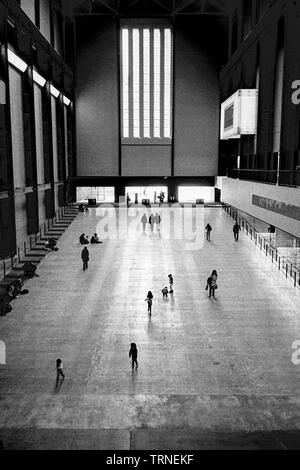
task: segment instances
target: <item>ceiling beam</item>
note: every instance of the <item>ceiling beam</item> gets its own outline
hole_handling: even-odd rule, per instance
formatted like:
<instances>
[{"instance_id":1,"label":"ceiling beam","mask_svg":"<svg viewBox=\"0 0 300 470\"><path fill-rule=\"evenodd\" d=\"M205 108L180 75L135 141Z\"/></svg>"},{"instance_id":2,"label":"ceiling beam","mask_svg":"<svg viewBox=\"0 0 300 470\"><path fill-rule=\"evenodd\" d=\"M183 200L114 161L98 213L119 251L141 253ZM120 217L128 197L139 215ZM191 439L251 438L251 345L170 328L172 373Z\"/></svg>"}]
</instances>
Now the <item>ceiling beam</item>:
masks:
<instances>
[{"instance_id":1,"label":"ceiling beam","mask_svg":"<svg viewBox=\"0 0 300 470\"><path fill-rule=\"evenodd\" d=\"M113 12L114 14L118 14L118 10L117 10L114 8L107 2L103 0L97 0L97 4L98 3L102 5Z\"/></svg>"},{"instance_id":2,"label":"ceiling beam","mask_svg":"<svg viewBox=\"0 0 300 470\"><path fill-rule=\"evenodd\" d=\"M170 13L171 13L172 10L161 2L162 1L156 0L154 0L154 3L158 4L160 6Z\"/></svg>"},{"instance_id":3,"label":"ceiling beam","mask_svg":"<svg viewBox=\"0 0 300 470\"><path fill-rule=\"evenodd\" d=\"M186 1L181 1L179 6L176 6L176 0L175 3L175 14L179 13L181 11L190 5L194 3L194 0L184 0Z\"/></svg>"}]
</instances>

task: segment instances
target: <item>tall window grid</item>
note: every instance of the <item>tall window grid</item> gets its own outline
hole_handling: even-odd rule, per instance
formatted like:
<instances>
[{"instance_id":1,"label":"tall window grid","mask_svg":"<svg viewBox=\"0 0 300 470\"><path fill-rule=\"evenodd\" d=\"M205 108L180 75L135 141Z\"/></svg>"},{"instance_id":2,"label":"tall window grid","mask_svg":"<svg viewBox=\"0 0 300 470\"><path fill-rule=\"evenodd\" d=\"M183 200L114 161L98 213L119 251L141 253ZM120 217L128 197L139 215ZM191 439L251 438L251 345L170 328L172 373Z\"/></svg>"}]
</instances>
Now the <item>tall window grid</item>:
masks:
<instances>
[{"instance_id":1,"label":"tall window grid","mask_svg":"<svg viewBox=\"0 0 300 470\"><path fill-rule=\"evenodd\" d=\"M163 139L168 140L172 138L172 32L170 27L158 26L151 27L139 26L121 27L121 87L122 139L137 139L151 141L151 139Z\"/></svg>"}]
</instances>

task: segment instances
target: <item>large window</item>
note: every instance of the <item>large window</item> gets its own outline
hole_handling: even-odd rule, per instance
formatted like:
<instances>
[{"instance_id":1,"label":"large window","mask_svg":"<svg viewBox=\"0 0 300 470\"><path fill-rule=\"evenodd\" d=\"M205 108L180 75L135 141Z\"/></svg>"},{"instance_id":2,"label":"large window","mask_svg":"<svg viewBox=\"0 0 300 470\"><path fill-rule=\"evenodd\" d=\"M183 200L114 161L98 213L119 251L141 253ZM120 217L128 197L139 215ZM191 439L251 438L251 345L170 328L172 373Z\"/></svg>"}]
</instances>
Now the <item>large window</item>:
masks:
<instances>
[{"instance_id":1,"label":"large window","mask_svg":"<svg viewBox=\"0 0 300 470\"><path fill-rule=\"evenodd\" d=\"M170 28L161 25L148 27L141 25L133 26L122 26L121 31L121 86L122 138L133 140L137 143L146 141L151 142L158 140L170 140L172 129L171 121L172 109L172 33Z\"/></svg>"}]
</instances>

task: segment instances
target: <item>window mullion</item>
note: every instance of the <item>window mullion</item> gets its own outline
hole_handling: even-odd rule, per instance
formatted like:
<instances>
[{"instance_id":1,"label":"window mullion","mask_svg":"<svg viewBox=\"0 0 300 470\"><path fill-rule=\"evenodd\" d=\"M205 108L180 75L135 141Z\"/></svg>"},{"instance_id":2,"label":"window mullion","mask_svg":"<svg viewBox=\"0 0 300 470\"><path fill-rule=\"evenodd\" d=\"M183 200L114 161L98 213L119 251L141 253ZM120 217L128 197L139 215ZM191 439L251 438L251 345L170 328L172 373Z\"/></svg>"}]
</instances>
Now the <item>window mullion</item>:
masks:
<instances>
[{"instance_id":1,"label":"window mullion","mask_svg":"<svg viewBox=\"0 0 300 470\"><path fill-rule=\"evenodd\" d=\"M129 61L129 77L128 84L129 94L128 92L129 98L129 137L132 138L133 136L133 49L132 45L133 37L133 32L131 28L129 28L128 54L129 58L128 63Z\"/></svg>"},{"instance_id":2,"label":"window mullion","mask_svg":"<svg viewBox=\"0 0 300 470\"><path fill-rule=\"evenodd\" d=\"M160 37L161 35L160 44L160 137L163 138L164 136L164 124L165 104L164 100L165 92L164 94L165 88L165 77L164 56L164 46L165 42L164 31L165 30L161 29L161 32Z\"/></svg>"},{"instance_id":3,"label":"window mullion","mask_svg":"<svg viewBox=\"0 0 300 470\"><path fill-rule=\"evenodd\" d=\"M154 32L152 27L150 30L149 47L150 45L150 137L153 138L154 134L154 62L153 58L154 54L154 49L153 45L154 41Z\"/></svg>"},{"instance_id":4,"label":"window mullion","mask_svg":"<svg viewBox=\"0 0 300 470\"><path fill-rule=\"evenodd\" d=\"M139 31L139 90L139 96L140 120L139 118L140 126L140 137L144 137L144 87L143 74L144 70L143 51L143 28L140 28Z\"/></svg>"}]
</instances>

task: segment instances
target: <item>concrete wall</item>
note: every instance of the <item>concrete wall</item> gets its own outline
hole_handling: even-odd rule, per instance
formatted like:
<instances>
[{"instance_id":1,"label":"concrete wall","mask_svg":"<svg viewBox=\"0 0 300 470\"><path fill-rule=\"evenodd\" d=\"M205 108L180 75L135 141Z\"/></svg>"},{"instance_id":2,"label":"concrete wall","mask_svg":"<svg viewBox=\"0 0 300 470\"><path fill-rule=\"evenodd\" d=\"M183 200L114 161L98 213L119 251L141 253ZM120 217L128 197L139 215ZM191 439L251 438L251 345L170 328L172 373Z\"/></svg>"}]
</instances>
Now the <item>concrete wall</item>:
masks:
<instances>
[{"instance_id":1,"label":"concrete wall","mask_svg":"<svg viewBox=\"0 0 300 470\"><path fill-rule=\"evenodd\" d=\"M122 176L169 176L171 173L171 146L145 146L141 145L133 146L126 146L122 145Z\"/></svg>"},{"instance_id":2,"label":"concrete wall","mask_svg":"<svg viewBox=\"0 0 300 470\"><path fill-rule=\"evenodd\" d=\"M77 78L76 101L77 145L77 162L78 176L90 176L94 175L111 176L117 176L119 165L119 130L118 81L117 46L117 28L114 22L105 22L98 18L89 18L89 20L77 20Z\"/></svg>"},{"instance_id":3,"label":"concrete wall","mask_svg":"<svg viewBox=\"0 0 300 470\"><path fill-rule=\"evenodd\" d=\"M300 211L300 190L296 188L292 188L251 182L243 181L227 178L223 178L222 183L222 193L221 197L222 201L227 203L261 220L295 236L299 237L300 229L300 221L291 218L287 216L270 211L252 204L252 196L256 195L299 207Z\"/></svg>"},{"instance_id":4,"label":"concrete wall","mask_svg":"<svg viewBox=\"0 0 300 470\"><path fill-rule=\"evenodd\" d=\"M53 164L54 182L58 182L58 157L57 136L57 128L56 107L56 98L53 96L51 96L51 108L52 130L52 142L53 160Z\"/></svg>"},{"instance_id":5,"label":"concrete wall","mask_svg":"<svg viewBox=\"0 0 300 470\"><path fill-rule=\"evenodd\" d=\"M50 4L49 0L40 0L40 30L41 32L50 43Z\"/></svg>"},{"instance_id":6,"label":"concrete wall","mask_svg":"<svg viewBox=\"0 0 300 470\"><path fill-rule=\"evenodd\" d=\"M21 7L33 23L35 23L35 0L21 0L21 4L20 2Z\"/></svg>"},{"instance_id":7,"label":"concrete wall","mask_svg":"<svg viewBox=\"0 0 300 470\"><path fill-rule=\"evenodd\" d=\"M17 246L21 244L28 237L27 226L27 222L26 199L26 195L24 194L18 194L15 198L15 214L16 234L16 238Z\"/></svg>"},{"instance_id":8,"label":"concrete wall","mask_svg":"<svg viewBox=\"0 0 300 470\"><path fill-rule=\"evenodd\" d=\"M23 188L26 186L25 169L24 133L23 122L23 114L22 109L23 105L22 94L22 75L13 67L9 67L9 76L10 98L11 120L12 144L13 161L14 183L14 188Z\"/></svg>"},{"instance_id":9,"label":"concrete wall","mask_svg":"<svg viewBox=\"0 0 300 470\"><path fill-rule=\"evenodd\" d=\"M41 88L36 84L34 84L34 96L35 118L35 126L36 148L37 172L37 184L43 184L45 180L44 173L44 159L43 136L43 128L42 107L42 103Z\"/></svg>"},{"instance_id":10,"label":"concrete wall","mask_svg":"<svg viewBox=\"0 0 300 470\"><path fill-rule=\"evenodd\" d=\"M175 176L213 176L217 175L218 157L219 115L219 90L217 62L213 44L217 26L208 20L204 23L199 20L189 19L185 21L177 21L175 35L175 99L174 103L175 121L174 141L175 155Z\"/></svg>"}]
</instances>

